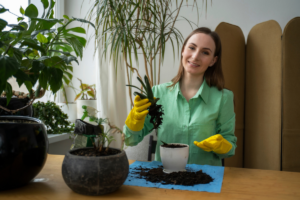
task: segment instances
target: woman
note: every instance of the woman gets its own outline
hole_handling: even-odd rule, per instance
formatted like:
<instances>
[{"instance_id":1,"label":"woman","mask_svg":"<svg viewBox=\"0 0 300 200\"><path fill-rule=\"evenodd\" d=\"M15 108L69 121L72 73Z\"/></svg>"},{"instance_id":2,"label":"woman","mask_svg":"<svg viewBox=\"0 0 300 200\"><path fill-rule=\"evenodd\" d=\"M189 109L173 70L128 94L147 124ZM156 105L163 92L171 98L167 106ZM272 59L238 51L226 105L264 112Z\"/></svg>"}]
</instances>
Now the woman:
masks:
<instances>
[{"instance_id":1,"label":"woman","mask_svg":"<svg viewBox=\"0 0 300 200\"><path fill-rule=\"evenodd\" d=\"M178 74L171 82L163 84L157 85L152 88L154 96L161 99L157 103L162 105L164 110L163 122L161 126L158 130L158 137L155 156L155 160L161 161L160 156L160 149L161 141L168 143L181 143L188 144L190 148L188 164L205 164L217 166L221 166L223 158L229 157L234 155L236 146L236 138L234 134L235 126L235 118L233 96L232 92L224 88L224 80L221 65L221 43L218 35L207 28L202 27L195 30L187 37L183 45L181 59ZM127 146L132 146L136 145L143 140L144 136L152 129L153 125L149 123L150 118L146 117L148 112L147 108L151 105L147 99L141 100L139 96L136 96L133 108L129 114L125 122L124 131L125 135L124 139Z\"/></svg>"}]
</instances>

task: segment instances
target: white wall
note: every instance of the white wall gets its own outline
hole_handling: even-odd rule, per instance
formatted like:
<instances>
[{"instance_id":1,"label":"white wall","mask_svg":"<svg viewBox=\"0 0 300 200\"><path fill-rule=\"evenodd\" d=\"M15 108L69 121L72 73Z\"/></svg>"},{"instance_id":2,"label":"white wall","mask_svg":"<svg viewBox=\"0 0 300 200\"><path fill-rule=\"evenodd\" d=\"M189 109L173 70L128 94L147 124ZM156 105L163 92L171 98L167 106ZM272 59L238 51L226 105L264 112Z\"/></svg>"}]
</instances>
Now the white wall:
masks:
<instances>
[{"instance_id":1,"label":"white wall","mask_svg":"<svg viewBox=\"0 0 300 200\"><path fill-rule=\"evenodd\" d=\"M207 18L205 18L205 10L200 8L201 16L199 20L199 27L203 26L210 27L213 31L220 22L227 22L239 26L242 30L246 39L252 27L257 24L272 19L277 21L283 30L288 21L297 16L300 16L300 0L229 0L213 0L212 6L210 5L210 1L208 0ZM96 83L95 75L96 69L96 61L93 56L94 52L94 43L92 40L84 51L84 56L79 65L74 64L74 77L73 82L75 87L79 87L78 77L88 84ZM164 63L161 69L161 83L168 82L176 75L179 64L179 58L175 58L175 62L173 62L173 55L168 47ZM90 1L86 1L82 4L83 0L65 0L65 14L71 17L72 16L80 18L84 18L90 6ZM148 149L148 142L145 138L145 141L136 147L127 148L127 154L130 159L146 160L146 157ZM197 12L185 7L181 11L180 15L185 17L197 23ZM176 24L176 26L182 33L185 38L192 30L186 22L182 21ZM142 62L140 65L140 74L144 75L145 73ZM75 94L70 93L71 100ZM201 7L202 1L199 0L199 4ZM135 78L133 84L137 84ZM127 96L127 102L129 102L129 98ZM130 109L128 105L128 113ZM79 23L75 25L81 25Z\"/></svg>"}]
</instances>

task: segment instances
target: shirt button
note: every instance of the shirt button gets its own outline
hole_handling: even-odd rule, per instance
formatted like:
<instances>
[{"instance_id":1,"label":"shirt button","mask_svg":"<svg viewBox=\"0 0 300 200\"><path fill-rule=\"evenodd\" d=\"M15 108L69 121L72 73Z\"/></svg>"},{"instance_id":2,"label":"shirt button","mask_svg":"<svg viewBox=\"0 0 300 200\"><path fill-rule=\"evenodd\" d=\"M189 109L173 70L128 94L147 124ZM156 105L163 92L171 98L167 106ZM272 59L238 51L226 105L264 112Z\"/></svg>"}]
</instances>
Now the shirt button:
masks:
<instances>
[{"instance_id":1,"label":"shirt button","mask_svg":"<svg viewBox=\"0 0 300 200\"><path fill-rule=\"evenodd\" d=\"M183 128L186 128L186 125L183 125Z\"/></svg>"}]
</instances>

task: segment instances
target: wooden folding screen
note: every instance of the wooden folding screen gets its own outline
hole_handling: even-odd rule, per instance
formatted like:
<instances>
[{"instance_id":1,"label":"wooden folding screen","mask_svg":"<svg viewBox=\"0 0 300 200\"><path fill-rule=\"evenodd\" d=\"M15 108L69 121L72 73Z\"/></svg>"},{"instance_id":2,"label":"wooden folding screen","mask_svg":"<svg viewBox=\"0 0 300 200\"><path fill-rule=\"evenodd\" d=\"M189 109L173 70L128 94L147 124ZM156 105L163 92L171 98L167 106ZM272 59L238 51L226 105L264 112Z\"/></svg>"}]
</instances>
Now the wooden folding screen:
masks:
<instances>
[{"instance_id":1,"label":"wooden folding screen","mask_svg":"<svg viewBox=\"0 0 300 200\"><path fill-rule=\"evenodd\" d=\"M300 16L291 20L286 26L284 30L282 39L283 73L283 88L282 119L282 170L289 171L296 171L300 172Z\"/></svg>"},{"instance_id":2,"label":"wooden folding screen","mask_svg":"<svg viewBox=\"0 0 300 200\"><path fill-rule=\"evenodd\" d=\"M217 26L216 31L220 37L222 45L222 65L225 81L225 87L233 91L234 95L235 108L236 118L236 123L235 134L237 138L237 146L235 156L225 159L225 166L236 167L243 167L243 151L244 129L244 115L245 77L245 39L241 29L237 26L228 23L222 22Z\"/></svg>"},{"instance_id":3,"label":"wooden folding screen","mask_svg":"<svg viewBox=\"0 0 300 200\"><path fill-rule=\"evenodd\" d=\"M248 34L246 53L246 79L245 112L245 142L244 167L249 168L269 169L274 170L280 170L281 156L281 95L282 81L281 36L282 32L278 22L271 20L255 25Z\"/></svg>"}]
</instances>

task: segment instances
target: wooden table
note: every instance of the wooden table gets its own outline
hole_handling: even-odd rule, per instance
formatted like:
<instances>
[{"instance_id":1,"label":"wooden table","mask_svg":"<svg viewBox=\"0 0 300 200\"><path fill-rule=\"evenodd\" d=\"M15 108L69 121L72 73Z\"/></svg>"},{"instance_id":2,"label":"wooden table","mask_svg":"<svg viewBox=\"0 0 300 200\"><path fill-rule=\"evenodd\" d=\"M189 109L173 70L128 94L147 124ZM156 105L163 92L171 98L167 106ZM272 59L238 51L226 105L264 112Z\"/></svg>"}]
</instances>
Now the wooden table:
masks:
<instances>
[{"instance_id":1,"label":"wooden table","mask_svg":"<svg viewBox=\"0 0 300 200\"><path fill-rule=\"evenodd\" d=\"M11 199L16 200L77 200L99 199L124 200L144 200L193 200L191 199L200 200L214 199L219 200L223 199L230 200L236 199L241 200L247 199L252 200L262 199L271 200L290 200L288 199L300 200L300 173L290 172L252 169L225 167L224 178L221 193L196 192L190 191L162 189L122 185L120 189L113 193L101 196L84 196L73 192L65 183L62 177L61 168L64 156L56 155L48 155L47 161L43 169L35 179L38 182L33 182L23 187L7 191L0 191L0 200L7 200ZM130 164L134 162L130 160Z\"/></svg>"}]
</instances>

